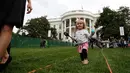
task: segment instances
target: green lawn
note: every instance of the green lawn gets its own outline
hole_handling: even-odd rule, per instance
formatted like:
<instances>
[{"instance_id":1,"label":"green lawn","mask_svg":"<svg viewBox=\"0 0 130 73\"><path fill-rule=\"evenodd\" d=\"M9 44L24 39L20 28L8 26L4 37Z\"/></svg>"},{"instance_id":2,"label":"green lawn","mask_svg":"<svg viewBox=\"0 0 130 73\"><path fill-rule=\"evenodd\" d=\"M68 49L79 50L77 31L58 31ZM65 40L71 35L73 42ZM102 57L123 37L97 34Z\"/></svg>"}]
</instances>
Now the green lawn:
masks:
<instances>
[{"instance_id":1,"label":"green lawn","mask_svg":"<svg viewBox=\"0 0 130 73\"><path fill-rule=\"evenodd\" d=\"M87 65L83 65L80 60L79 54L77 53L77 49L74 47L51 47L53 48L48 48L44 49L36 48L35 49L27 48L20 49L12 48L11 53L13 59L11 63L3 73L27 73L33 70L38 70L34 73L109 73L109 71L106 64L104 59L101 53L101 50L99 49L89 49L89 64ZM104 49L104 54L108 60L109 63L113 71L113 73L130 73L130 48L127 48L123 50L119 48L114 48L116 49ZM43 69L38 69L41 68Z\"/></svg>"}]
</instances>

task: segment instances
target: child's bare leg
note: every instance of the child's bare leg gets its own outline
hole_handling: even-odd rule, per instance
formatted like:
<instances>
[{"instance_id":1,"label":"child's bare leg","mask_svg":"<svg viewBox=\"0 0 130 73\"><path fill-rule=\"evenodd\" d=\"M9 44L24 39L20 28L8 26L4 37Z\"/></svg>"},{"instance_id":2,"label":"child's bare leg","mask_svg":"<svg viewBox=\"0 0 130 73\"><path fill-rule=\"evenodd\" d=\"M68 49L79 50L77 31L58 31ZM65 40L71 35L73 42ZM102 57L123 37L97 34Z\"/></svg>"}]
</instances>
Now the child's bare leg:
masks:
<instances>
[{"instance_id":1,"label":"child's bare leg","mask_svg":"<svg viewBox=\"0 0 130 73\"><path fill-rule=\"evenodd\" d=\"M10 53L11 45L11 41L10 44L8 46L7 51L9 55Z\"/></svg>"}]
</instances>

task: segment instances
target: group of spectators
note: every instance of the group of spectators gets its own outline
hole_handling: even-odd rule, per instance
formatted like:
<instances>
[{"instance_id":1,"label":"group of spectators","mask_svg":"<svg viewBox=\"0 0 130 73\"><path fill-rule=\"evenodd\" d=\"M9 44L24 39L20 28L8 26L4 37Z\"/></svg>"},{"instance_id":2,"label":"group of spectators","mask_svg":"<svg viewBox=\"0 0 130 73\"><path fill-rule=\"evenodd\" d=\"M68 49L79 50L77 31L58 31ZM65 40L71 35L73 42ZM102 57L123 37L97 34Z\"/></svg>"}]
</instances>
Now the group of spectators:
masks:
<instances>
[{"instance_id":1,"label":"group of spectators","mask_svg":"<svg viewBox=\"0 0 130 73\"><path fill-rule=\"evenodd\" d=\"M128 47L129 41L130 40L125 40L125 39L121 37L121 39L117 40L114 39L110 40L109 47L110 45L110 48L118 47L122 47L123 48Z\"/></svg>"}]
</instances>

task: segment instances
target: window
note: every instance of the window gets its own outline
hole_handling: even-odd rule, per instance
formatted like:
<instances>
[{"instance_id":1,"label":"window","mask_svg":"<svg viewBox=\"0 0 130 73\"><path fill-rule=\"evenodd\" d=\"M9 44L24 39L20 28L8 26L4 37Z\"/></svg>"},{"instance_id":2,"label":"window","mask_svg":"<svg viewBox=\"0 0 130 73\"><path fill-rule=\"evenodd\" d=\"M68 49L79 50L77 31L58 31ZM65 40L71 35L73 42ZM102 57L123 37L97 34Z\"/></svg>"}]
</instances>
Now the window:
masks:
<instances>
[{"instance_id":1,"label":"window","mask_svg":"<svg viewBox=\"0 0 130 73\"><path fill-rule=\"evenodd\" d=\"M61 41L61 33L59 33L59 38Z\"/></svg>"},{"instance_id":2,"label":"window","mask_svg":"<svg viewBox=\"0 0 130 73\"><path fill-rule=\"evenodd\" d=\"M52 26L55 28L56 28L56 25Z\"/></svg>"},{"instance_id":3,"label":"window","mask_svg":"<svg viewBox=\"0 0 130 73\"><path fill-rule=\"evenodd\" d=\"M72 18L72 25L70 26L75 26L76 22L76 18Z\"/></svg>"},{"instance_id":4,"label":"window","mask_svg":"<svg viewBox=\"0 0 130 73\"><path fill-rule=\"evenodd\" d=\"M86 25L87 26L89 27L89 20L87 19L85 19Z\"/></svg>"},{"instance_id":5,"label":"window","mask_svg":"<svg viewBox=\"0 0 130 73\"><path fill-rule=\"evenodd\" d=\"M67 19L66 22L66 27L69 27L69 19Z\"/></svg>"}]
</instances>

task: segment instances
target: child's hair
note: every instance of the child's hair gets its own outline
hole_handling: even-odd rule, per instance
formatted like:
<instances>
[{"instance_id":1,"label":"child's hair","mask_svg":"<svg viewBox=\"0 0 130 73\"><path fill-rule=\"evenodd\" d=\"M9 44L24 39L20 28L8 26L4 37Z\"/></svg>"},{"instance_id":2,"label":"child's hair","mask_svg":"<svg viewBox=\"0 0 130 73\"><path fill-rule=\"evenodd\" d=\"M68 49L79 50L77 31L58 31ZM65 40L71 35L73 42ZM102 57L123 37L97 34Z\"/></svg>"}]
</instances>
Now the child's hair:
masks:
<instances>
[{"instance_id":1,"label":"child's hair","mask_svg":"<svg viewBox=\"0 0 130 73\"><path fill-rule=\"evenodd\" d=\"M83 29L86 29L86 24L83 19L78 18L76 21L76 25L75 24L76 28L77 31L77 25L76 27L77 23L79 22L83 23Z\"/></svg>"}]
</instances>

